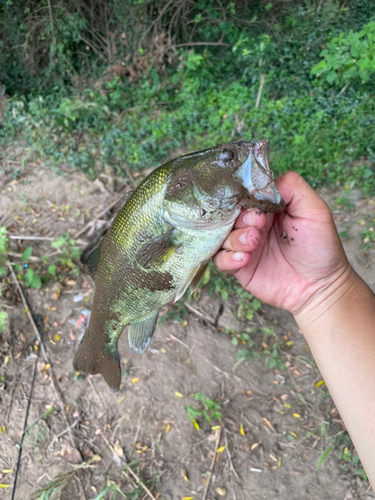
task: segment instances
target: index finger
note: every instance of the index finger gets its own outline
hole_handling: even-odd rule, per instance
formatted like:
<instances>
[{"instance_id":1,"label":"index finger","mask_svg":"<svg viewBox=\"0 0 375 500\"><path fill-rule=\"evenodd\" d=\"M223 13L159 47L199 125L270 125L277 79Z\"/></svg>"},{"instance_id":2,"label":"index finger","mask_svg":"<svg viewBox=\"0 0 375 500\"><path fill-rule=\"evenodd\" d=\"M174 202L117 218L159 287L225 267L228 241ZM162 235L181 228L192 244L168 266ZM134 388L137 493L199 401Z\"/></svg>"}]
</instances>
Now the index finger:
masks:
<instances>
[{"instance_id":1,"label":"index finger","mask_svg":"<svg viewBox=\"0 0 375 500\"><path fill-rule=\"evenodd\" d=\"M243 209L238 217L235 222L234 229L239 229L249 227L255 227L260 230L266 225L266 217L264 212L258 209Z\"/></svg>"}]
</instances>

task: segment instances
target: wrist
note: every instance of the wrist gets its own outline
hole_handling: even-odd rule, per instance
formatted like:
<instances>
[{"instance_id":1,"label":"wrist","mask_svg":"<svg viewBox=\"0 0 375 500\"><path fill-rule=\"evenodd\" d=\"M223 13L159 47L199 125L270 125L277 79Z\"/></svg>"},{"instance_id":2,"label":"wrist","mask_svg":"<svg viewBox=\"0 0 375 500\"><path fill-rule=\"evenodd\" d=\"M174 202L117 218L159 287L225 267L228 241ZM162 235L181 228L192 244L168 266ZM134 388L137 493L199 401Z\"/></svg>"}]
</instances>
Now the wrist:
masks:
<instances>
[{"instance_id":1,"label":"wrist","mask_svg":"<svg viewBox=\"0 0 375 500\"><path fill-rule=\"evenodd\" d=\"M348 262L345 267L337 275L335 279L325 287L319 290L317 294L310 299L303 309L294 314L294 318L305 336L311 327L316 326L328 318L345 311L349 307L351 302L356 291L361 285L367 286L357 274Z\"/></svg>"}]
</instances>

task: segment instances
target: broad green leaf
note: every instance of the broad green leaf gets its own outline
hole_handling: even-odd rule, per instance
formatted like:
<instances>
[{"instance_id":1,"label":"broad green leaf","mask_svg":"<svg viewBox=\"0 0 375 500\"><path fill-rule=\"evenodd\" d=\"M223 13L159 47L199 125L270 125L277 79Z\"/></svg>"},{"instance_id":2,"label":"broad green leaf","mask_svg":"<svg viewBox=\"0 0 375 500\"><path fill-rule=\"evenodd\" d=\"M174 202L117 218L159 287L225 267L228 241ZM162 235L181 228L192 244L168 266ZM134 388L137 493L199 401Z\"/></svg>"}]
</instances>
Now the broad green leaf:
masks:
<instances>
[{"instance_id":1,"label":"broad green leaf","mask_svg":"<svg viewBox=\"0 0 375 500\"><path fill-rule=\"evenodd\" d=\"M33 288L40 289L42 285L41 280L41 279L38 274L36 274L34 273L31 283L31 285Z\"/></svg>"},{"instance_id":2,"label":"broad green leaf","mask_svg":"<svg viewBox=\"0 0 375 500\"><path fill-rule=\"evenodd\" d=\"M49 265L48 267L48 271L51 275L55 277L56 275L56 265Z\"/></svg>"},{"instance_id":3,"label":"broad green leaf","mask_svg":"<svg viewBox=\"0 0 375 500\"><path fill-rule=\"evenodd\" d=\"M33 249L32 247L28 247L22 254L21 259L23 261L27 261L30 257L32 253Z\"/></svg>"}]
</instances>

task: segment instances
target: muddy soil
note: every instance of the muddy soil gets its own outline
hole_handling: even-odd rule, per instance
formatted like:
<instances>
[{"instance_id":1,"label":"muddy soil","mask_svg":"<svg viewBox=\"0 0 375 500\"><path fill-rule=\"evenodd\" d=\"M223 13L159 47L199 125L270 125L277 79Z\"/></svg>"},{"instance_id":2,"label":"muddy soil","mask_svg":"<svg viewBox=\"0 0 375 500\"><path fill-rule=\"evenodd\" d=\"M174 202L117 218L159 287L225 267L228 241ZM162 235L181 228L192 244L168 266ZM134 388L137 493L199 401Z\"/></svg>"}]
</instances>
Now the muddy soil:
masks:
<instances>
[{"instance_id":1,"label":"muddy soil","mask_svg":"<svg viewBox=\"0 0 375 500\"><path fill-rule=\"evenodd\" d=\"M196 301L192 300L188 310L183 303L177 308L166 307L149 349L140 357L129 350L126 335L122 335L119 346L123 373L121 392L112 393L100 376L77 376L72 367L72 360L85 324L84 310L90 310L93 294L93 281L57 260L56 275L39 289L23 287L34 315L41 317L44 342L52 367L39 357L28 423L33 425L26 435L15 499L24 499L62 473L62 486L53 499L94 499L112 482L124 493L134 492L129 498L182 499L324 500L371 499L375 496L360 472L360 467L342 421L316 367L305 341L291 315L284 311L265 306L256 312L250 322L237 316L238 302L236 296L223 301L219 295L208 296L205 288ZM9 168L0 179L0 227L5 225L11 237L9 259L19 262L23 251L29 246L33 247L32 259L26 264L42 275L47 267L39 258L49 255L47 264L61 258L49 240L23 240L16 237L24 235L56 239L69 232L73 238L92 220L92 224L80 237L82 249L108 223L117 207L102 214L119 196L105 180L91 182L81 175L70 173L60 176L39 164L30 164L15 181ZM12 279L9 274L2 282L3 308L9 315L9 326L1 337L0 433L0 499L10 498L32 376L37 353L35 332L26 315ZM322 191L332 210L350 261L358 272L375 291L375 253L371 249L364 252L359 234L374 217L375 199L366 198L360 193ZM221 417L209 423L202 414L195 417L199 430L190 421L185 407L200 405L193 397L198 392L220 404ZM251 325L254 350L260 357L238 362L238 332L244 332ZM271 368L267 348L276 345L276 365ZM216 328L201 316L215 318L224 306ZM351 205L336 203L335 199L349 196ZM137 477L144 481L153 497L142 487L137 486ZM53 374L61 393L59 397L52 382ZM204 495L211 470L212 476L208 492ZM134 475L129 474L129 462Z\"/></svg>"}]
</instances>

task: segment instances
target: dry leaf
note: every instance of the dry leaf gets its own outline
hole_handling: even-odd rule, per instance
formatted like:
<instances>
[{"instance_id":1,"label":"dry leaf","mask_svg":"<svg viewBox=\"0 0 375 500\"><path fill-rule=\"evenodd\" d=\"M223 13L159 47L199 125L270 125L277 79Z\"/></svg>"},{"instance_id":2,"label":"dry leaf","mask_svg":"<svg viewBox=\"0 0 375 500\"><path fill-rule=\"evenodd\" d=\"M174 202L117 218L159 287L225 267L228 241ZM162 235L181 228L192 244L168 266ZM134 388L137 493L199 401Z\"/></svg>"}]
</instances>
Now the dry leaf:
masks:
<instances>
[{"instance_id":1,"label":"dry leaf","mask_svg":"<svg viewBox=\"0 0 375 500\"><path fill-rule=\"evenodd\" d=\"M272 428L272 424L270 422L266 417L262 417L262 419L269 428Z\"/></svg>"},{"instance_id":2,"label":"dry leaf","mask_svg":"<svg viewBox=\"0 0 375 500\"><path fill-rule=\"evenodd\" d=\"M227 492L226 491L224 488L218 487L215 491L221 496L225 496Z\"/></svg>"},{"instance_id":3,"label":"dry leaf","mask_svg":"<svg viewBox=\"0 0 375 500\"><path fill-rule=\"evenodd\" d=\"M114 449L116 453L119 457L121 457L125 454L124 453L123 449L119 443L119 439L118 441L117 439L114 445Z\"/></svg>"},{"instance_id":4,"label":"dry leaf","mask_svg":"<svg viewBox=\"0 0 375 500\"><path fill-rule=\"evenodd\" d=\"M258 447L261 442L262 441L258 441L260 442L254 443L250 446L250 451L252 451Z\"/></svg>"}]
</instances>

